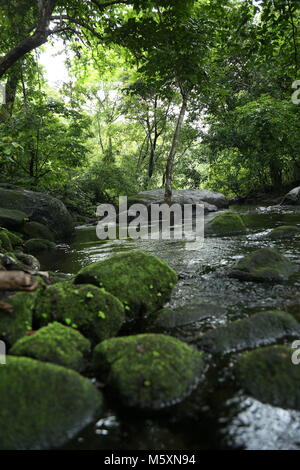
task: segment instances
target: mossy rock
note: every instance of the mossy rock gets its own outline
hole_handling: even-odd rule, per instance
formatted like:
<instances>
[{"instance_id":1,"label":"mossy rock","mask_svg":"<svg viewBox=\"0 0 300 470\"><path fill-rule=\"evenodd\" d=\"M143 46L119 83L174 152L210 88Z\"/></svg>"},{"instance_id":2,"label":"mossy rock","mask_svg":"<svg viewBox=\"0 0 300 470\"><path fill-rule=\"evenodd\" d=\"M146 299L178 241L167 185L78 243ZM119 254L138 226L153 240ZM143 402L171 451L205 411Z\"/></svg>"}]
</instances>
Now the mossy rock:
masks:
<instances>
[{"instance_id":1,"label":"mossy rock","mask_svg":"<svg viewBox=\"0 0 300 470\"><path fill-rule=\"evenodd\" d=\"M53 322L47 326L42 328L32 335L19 339L13 346L10 351L11 355L31 357L39 360L53 363L82 372L86 368L87 362L87 357L90 352L91 346L90 341L74 329L67 327L57 322Z\"/></svg>"},{"instance_id":2,"label":"mossy rock","mask_svg":"<svg viewBox=\"0 0 300 470\"><path fill-rule=\"evenodd\" d=\"M216 236L240 234L246 231L246 226L241 216L234 212L227 211L218 215L208 222L205 226L205 235L216 235Z\"/></svg>"},{"instance_id":3,"label":"mossy rock","mask_svg":"<svg viewBox=\"0 0 300 470\"><path fill-rule=\"evenodd\" d=\"M2 229L0 230L4 230L10 240L10 242L13 248L21 247L23 244L23 239L22 239L20 234L17 234L10 231L6 229Z\"/></svg>"},{"instance_id":4,"label":"mossy rock","mask_svg":"<svg viewBox=\"0 0 300 470\"><path fill-rule=\"evenodd\" d=\"M7 233L4 229L0 229L0 249L5 252L12 251L13 248L9 237Z\"/></svg>"},{"instance_id":5,"label":"mossy rock","mask_svg":"<svg viewBox=\"0 0 300 470\"><path fill-rule=\"evenodd\" d=\"M16 259L16 261L19 267L18 269L24 270L29 269L33 271L38 271L40 268L40 263L38 259L32 255L17 252L15 255Z\"/></svg>"},{"instance_id":6,"label":"mossy rock","mask_svg":"<svg viewBox=\"0 0 300 470\"><path fill-rule=\"evenodd\" d=\"M115 394L124 406L152 410L163 408L181 401L191 393L198 383L204 372L204 363L202 354L184 343L172 337L159 334L144 334L140 335L115 338L104 341L95 347L93 358L93 366L100 379L107 382L110 391Z\"/></svg>"},{"instance_id":7,"label":"mossy rock","mask_svg":"<svg viewBox=\"0 0 300 470\"><path fill-rule=\"evenodd\" d=\"M10 230L14 230L19 231L17 230L21 229L24 224L28 219L27 215L23 212L18 210L15 210L0 208L0 226L6 228Z\"/></svg>"},{"instance_id":8,"label":"mossy rock","mask_svg":"<svg viewBox=\"0 0 300 470\"><path fill-rule=\"evenodd\" d=\"M12 311L10 312L0 309L0 339L4 341L8 345L12 345L20 338L25 335L27 331L32 329L32 312L36 294L34 293L21 292L8 296L4 301L12 307Z\"/></svg>"},{"instance_id":9,"label":"mossy rock","mask_svg":"<svg viewBox=\"0 0 300 470\"><path fill-rule=\"evenodd\" d=\"M34 254L39 253L44 251L48 251L55 250L56 247L55 243L52 242L48 240L40 239L30 239L24 243L24 248L27 253Z\"/></svg>"},{"instance_id":10,"label":"mossy rock","mask_svg":"<svg viewBox=\"0 0 300 470\"><path fill-rule=\"evenodd\" d=\"M130 320L149 315L162 307L170 298L172 290L177 280L177 273L172 269L162 260L152 255L140 252L130 252L132 253L118 254L107 259L94 263L80 270L74 280L75 284L90 283L104 288L119 299L124 304L127 318Z\"/></svg>"},{"instance_id":11,"label":"mossy rock","mask_svg":"<svg viewBox=\"0 0 300 470\"><path fill-rule=\"evenodd\" d=\"M239 261L238 262L231 271L230 276L241 280L261 282L279 282L288 280L292 275L299 271L299 267L293 264L276 250L272 248L263 248L253 252Z\"/></svg>"},{"instance_id":12,"label":"mossy rock","mask_svg":"<svg viewBox=\"0 0 300 470\"><path fill-rule=\"evenodd\" d=\"M268 311L255 314L249 318L235 321L227 325L205 333L196 343L199 348L214 354L226 354L255 348L266 345L274 344L279 340L296 338L300 338L300 324L290 315L284 312L278 311Z\"/></svg>"},{"instance_id":13,"label":"mossy rock","mask_svg":"<svg viewBox=\"0 0 300 470\"><path fill-rule=\"evenodd\" d=\"M114 336L118 333L125 320L125 316L123 307L120 301L109 293L93 285L88 285L74 286L69 280L52 285L37 295L34 312L34 319L36 326L43 326L55 320L61 323L79 330L85 336L95 343Z\"/></svg>"},{"instance_id":14,"label":"mossy rock","mask_svg":"<svg viewBox=\"0 0 300 470\"><path fill-rule=\"evenodd\" d=\"M54 236L50 229L44 225L38 222L26 222L22 230L22 232L26 237L28 239L45 239L53 242L54 240Z\"/></svg>"},{"instance_id":15,"label":"mossy rock","mask_svg":"<svg viewBox=\"0 0 300 470\"><path fill-rule=\"evenodd\" d=\"M300 410L300 366L293 364L292 359L295 350L287 346L271 346L244 353L239 357L235 368L237 380L241 386L247 393L263 403L267 403L279 407Z\"/></svg>"},{"instance_id":16,"label":"mossy rock","mask_svg":"<svg viewBox=\"0 0 300 470\"><path fill-rule=\"evenodd\" d=\"M74 437L82 429L100 416L103 405L102 395L92 384L89 380L81 376L76 372L57 365L42 362L29 358L8 356L6 365L0 366L0 394L1 398L0 417L0 450L36 450L51 449L61 446Z\"/></svg>"},{"instance_id":17,"label":"mossy rock","mask_svg":"<svg viewBox=\"0 0 300 470\"><path fill-rule=\"evenodd\" d=\"M276 239L287 238L291 238L296 236L300 236L300 230L298 227L294 226L280 226L271 231L267 236L269 238L274 240Z\"/></svg>"}]
</instances>

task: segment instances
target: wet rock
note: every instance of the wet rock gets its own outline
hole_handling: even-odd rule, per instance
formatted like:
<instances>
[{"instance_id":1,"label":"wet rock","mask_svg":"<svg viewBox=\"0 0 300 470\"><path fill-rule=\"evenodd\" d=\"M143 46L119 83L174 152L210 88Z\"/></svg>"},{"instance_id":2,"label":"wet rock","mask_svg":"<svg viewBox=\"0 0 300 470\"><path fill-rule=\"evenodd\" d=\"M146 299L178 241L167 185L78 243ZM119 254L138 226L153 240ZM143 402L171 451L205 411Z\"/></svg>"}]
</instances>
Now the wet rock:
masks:
<instances>
[{"instance_id":1,"label":"wet rock","mask_svg":"<svg viewBox=\"0 0 300 470\"><path fill-rule=\"evenodd\" d=\"M134 336L114 338L101 343L94 349L93 366L97 374L102 381L108 381L109 390L118 397L122 405L141 409L159 409L179 402L189 395L198 383L204 372L204 363L202 354L179 340L165 335L144 334Z\"/></svg>"},{"instance_id":2,"label":"wet rock","mask_svg":"<svg viewBox=\"0 0 300 470\"><path fill-rule=\"evenodd\" d=\"M28 253L32 254L36 254L40 253L44 251L50 251L55 249L56 247L55 243L51 242L51 241L43 239L30 239L24 243L24 250Z\"/></svg>"},{"instance_id":3,"label":"wet rock","mask_svg":"<svg viewBox=\"0 0 300 470\"><path fill-rule=\"evenodd\" d=\"M125 318L123 306L119 300L108 292L93 285L81 285L75 286L69 281L56 283L38 294L36 299L34 311L34 322L38 327L46 325L52 321L56 321L75 328L94 343L98 342L116 335L119 331L124 322Z\"/></svg>"},{"instance_id":4,"label":"wet rock","mask_svg":"<svg viewBox=\"0 0 300 470\"><path fill-rule=\"evenodd\" d=\"M22 229L22 233L26 236L27 239L45 239L53 242L54 240L54 236L52 232L49 228L42 224L37 222L27 222Z\"/></svg>"},{"instance_id":5,"label":"wet rock","mask_svg":"<svg viewBox=\"0 0 300 470\"><path fill-rule=\"evenodd\" d=\"M291 238L296 236L300 236L300 228L295 226L280 226L271 231L267 236L268 238L272 239Z\"/></svg>"},{"instance_id":6,"label":"wet rock","mask_svg":"<svg viewBox=\"0 0 300 470\"><path fill-rule=\"evenodd\" d=\"M197 342L199 349L215 354L226 354L255 348L276 343L277 341L285 339L300 338L300 324L290 315L284 312L276 311L258 313L248 318L232 322L227 325L205 333Z\"/></svg>"},{"instance_id":7,"label":"wet rock","mask_svg":"<svg viewBox=\"0 0 300 470\"><path fill-rule=\"evenodd\" d=\"M240 215L234 212L227 211L218 215L209 221L205 226L205 235L216 235L216 236L240 234L246 231L246 227Z\"/></svg>"},{"instance_id":8,"label":"wet rock","mask_svg":"<svg viewBox=\"0 0 300 470\"><path fill-rule=\"evenodd\" d=\"M104 260L92 264L80 270L74 280L75 284L89 283L102 287L115 296L124 304L127 319L131 320L150 315L163 306L169 299L173 288L177 280L177 273L172 269L162 260L152 255L140 252L132 252L130 253L118 254Z\"/></svg>"},{"instance_id":9,"label":"wet rock","mask_svg":"<svg viewBox=\"0 0 300 470\"><path fill-rule=\"evenodd\" d=\"M299 271L299 267L293 264L276 250L272 248L264 248L257 250L240 260L233 268L230 273L230 276L244 281L271 282L278 282L287 280L294 274Z\"/></svg>"},{"instance_id":10,"label":"wet rock","mask_svg":"<svg viewBox=\"0 0 300 470\"><path fill-rule=\"evenodd\" d=\"M292 356L296 351L288 346L272 346L270 347L260 348L256 350L242 354L238 359L235 370L237 379L241 387L249 394L261 402L284 408L300 410L300 390L299 386L300 380L300 367L292 363Z\"/></svg>"},{"instance_id":11,"label":"wet rock","mask_svg":"<svg viewBox=\"0 0 300 470\"><path fill-rule=\"evenodd\" d=\"M299 205L300 203L300 186L291 190L290 192L286 194L282 202L282 204L293 205Z\"/></svg>"},{"instance_id":12,"label":"wet rock","mask_svg":"<svg viewBox=\"0 0 300 470\"><path fill-rule=\"evenodd\" d=\"M158 328L169 330L179 327L191 324L202 320L206 318L215 317L219 317L224 314L224 309L216 305L209 303L196 303L194 304L189 304L175 308L167 308L160 310L157 314L157 319L153 322L152 326Z\"/></svg>"},{"instance_id":13,"label":"wet rock","mask_svg":"<svg viewBox=\"0 0 300 470\"><path fill-rule=\"evenodd\" d=\"M12 345L20 338L25 335L28 330L32 330L32 313L35 297L35 293L29 293L19 292L11 295L5 298L5 302L11 306L11 311L3 310L0 307L0 339L4 341L8 345Z\"/></svg>"},{"instance_id":14,"label":"wet rock","mask_svg":"<svg viewBox=\"0 0 300 470\"><path fill-rule=\"evenodd\" d=\"M53 322L47 326L42 328L33 334L22 338L17 341L10 350L10 354L16 356L25 356L42 361L54 363L81 372L87 367L87 355L89 354L91 347L90 341L74 329L65 326L57 322Z\"/></svg>"},{"instance_id":15,"label":"wet rock","mask_svg":"<svg viewBox=\"0 0 300 470\"><path fill-rule=\"evenodd\" d=\"M14 187L10 189L5 185L0 185L0 195L1 207L15 213L18 211L13 211L16 207L22 211L22 219L20 215L16 226L8 226L5 222L5 212L3 212L3 220L0 216L0 225L13 230L16 230L23 225L26 217L33 221L43 224L53 232L56 240L68 240L73 234L74 230L72 218L63 203L57 199L45 193L36 192ZM2 210L1 208L0 215Z\"/></svg>"},{"instance_id":16,"label":"wet rock","mask_svg":"<svg viewBox=\"0 0 300 470\"><path fill-rule=\"evenodd\" d=\"M6 228L10 230L17 230L21 229L25 222L28 218L25 212L19 211L19 210L4 208L5 204L2 200L0 195L0 198L1 203L0 214L0 226ZM18 207L16 206L12 206L12 208L14 207ZM1 194L1 188L0 190L0 194Z\"/></svg>"},{"instance_id":17,"label":"wet rock","mask_svg":"<svg viewBox=\"0 0 300 470\"><path fill-rule=\"evenodd\" d=\"M34 256L20 252L14 252L16 253L2 254L0 252L0 262L3 268L10 271L29 271L27 270L34 271L38 271L40 268L40 264L38 260Z\"/></svg>"},{"instance_id":18,"label":"wet rock","mask_svg":"<svg viewBox=\"0 0 300 470\"><path fill-rule=\"evenodd\" d=\"M200 204L205 203L208 212L214 211L218 209L228 208L229 201L223 194L207 190L173 190L172 195L172 203L177 203L181 205L188 204ZM162 189L143 191L136 195L131 196L127 199L130 204L137 203L148 205L155 203L156 204L164 203L164 190Z\"/></svg>"},{"instance_id":19,"label":"wet rock","mask_svg":"<svg viewBox=\"0 0 300 470\"><path fill-rule=\"evenodd\" d=\"M81 376L76 372L60 366L42 362L29 358L8 356L6 365L0 367L0 394L1 398L0 419L1 424L0 431L0 450L34 450L51 449L62 445L77 434L80 430L99 417L103 406L102 394L93 386L89 380Z\"/></svg>"}]
</instances>

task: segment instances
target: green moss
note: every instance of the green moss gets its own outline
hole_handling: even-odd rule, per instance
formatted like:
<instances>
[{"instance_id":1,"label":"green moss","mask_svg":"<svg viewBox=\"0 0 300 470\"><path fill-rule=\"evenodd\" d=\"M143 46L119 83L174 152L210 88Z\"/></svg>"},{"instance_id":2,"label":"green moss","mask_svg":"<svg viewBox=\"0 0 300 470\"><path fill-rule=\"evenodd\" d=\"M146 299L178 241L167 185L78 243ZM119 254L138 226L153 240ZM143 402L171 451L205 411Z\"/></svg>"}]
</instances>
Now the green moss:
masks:
<instances>
[{"instance_id":1,"label":"green moss","mask_svg":"<svg viewBox=\"0 0 300 470\"><path fill-rule=\"evenodd\" d=\"M198 340L197 345L199 348L217 354L226 354L243 350L256 348L260 346L273 344L280 340L300 337L300 324L290 315L284 312L276 311L268 311L255 314L249 318L233 322L223 327L220 327L205 334Z\"/></svg>"},{"instance_id":2,"label":"green moss","mask_svg":"<svg viewBox=\"0 0 300 470\"><path fill-rule=\"evenodd\" d=\"M146 253L138 252L127 253L115 255L109 258L90 265L82 269L75 278L75 284L90 283L104 288L109 292L119 298L125 307L127 319L133 319L144 315L147 316L159 309L169 300L172 289L177 280L177 274L163 261L158 258Z\"/></svg>"},{"instance_id":3,"label":"green moss","mask_svg":"<svg viewBox=\"0 0 300 470\"><path fill-rule=\"evenodd\" d=\"M55 320L65 325L77 329L85 336L95 343L116 335L119 331L124 321L124 310L122 305L119 300L107 292L92 285L88 285L74 286L70 281L66 281L55 284L38 294L34 313L35 323L39 326L45 325Z\"/></svg>"},{"instance_id":4,"label":"green moss","mask_svg":"<svg viewBox=\"0 0 300 470\"><path fill-rule=\"evenodd\" d=\"M66 327L59 323L54 322L39 330L35 334L19 339L10 350L10 354L18 356L26 356L43 361L55 363L82 372L86 367L86 358L90 351L91 346L89 340L84 337L77 331L71 328Z\"/></svg>"},{"instance_id":5,"label":"green moss","mask_svg":"<svg viewBox=\"0 0 300 470\"><path fill-rule=\"evenodd\" d=\"M27 253L34 254L44 251L48 251L52 250L56 248L56 245L52 242L48 240L38 239L31 239L27 241L26 241L24 245L24 248Z\"/></svg>"},{"instance_id":6,"label":"green moss","mask_svg":"<svg viewBox=\"0 0 300 470\"><path fill-rule=\"evenodd\" d=\"M44 225L38 222L27 222L24 226L22 230L22 233L29 239L45 239L53 242L54 240L54 236L50 229Z\"/></svg>"},{"instance_id":7,"label":"green moss","mask_svg":"<svg viewBox=\"0 0 300 470\"><path fill-rule=\"evenodd\" d=\"M6 229L0 229L0 239L1 249L5 251L11 251L13 248L9 237L7 233L8 232L4 230Z\"/></svg>"},{"instance_id":8,"label":"green moss","mask_svg":"<svg viewBox=\"0 0 300 470\"><path fill-rule=\"evenodd\" d=\"M208 222L205 227L205 235L232 235L241 233L246 231L246 227L244 222L240 215L234 212L227 211L218 215Z\"/></svg>"},{"instance_id":9,"label":"green moss","mask_svg":"<svg viewBox=\"0 0 300 470\"><path fill-rule=\"evenodd\" d=\"M287 238L291 238L295 236L300 236L300 231L299 227L293 226L280 226L271 231L268 235L268 238L274 239Z\"/></svg>"},{"instance_id":10,"label":"green moss","mask_svg":"<svg viewBox=\"0 0 300 470\"><path fill-rule=\"evenodd\" d=\"M16 230L20 229L28 218L26 214L22 211L6 209L0 208L0 226L4 227L10 230Z\"/></svg>"},{"instance_id":11,"label":"green moss","mask_svg":"<svg viewBox=\"0 0 300 470\"><path fill-rule=\"evenodd\" d=\"M9 345L13 344L20 338L25 335L27 331L32 329L32 314L35 297L35 293L20 292L12 295L5 299L5 302L11 305L14 311L10 312L4 310L0 310L0 339L4 341Z\"/></svg>"},{"instance_id":12,"label":"green moss","mask_svg":"<svg viewBox=\"0 0 300 470\"><path fill-rule=\"evenodd\" d=\"M7 356L7 365L0 366L0 393L1 399L0 420L3 424L0 428L0 450L28 450L51 449L62 445L73 437L84 427L100 416L103 404L101 393L93 386L89 380L81 376L76 372L57 365L42 362L28 358Z\"/></svg>"},{"instance_id":13,"label":"green moss","mask_svg":"<svg viewBox=\"0 0 300 470\"><path fill-rule=\"evenodd\" d=\"M257 250L240 260L232 270L230 276L241 280L262 282L265 281L281 281L288 280L290 276L296 273L300 269L295 265L294 265L276 250L271 248L263 248L258 250Z\"/></svg>"},{"instance_id":14,"label":"green moss","mask_svg":"<svg viewBox=\"0 0 300 470\"><path fill-rule=\"evenodd\" d=\"M145 334L133 336L114 338L101 343L94 349L93 364L94 368L101 380L108 381L109 388L118 398L124 406L146 409L157 409L168 406L180 401L187 396L197 384L204 371L204 365L202 354L179 340L165 335Z\"/></svg>"},{"instance_id":15,"label":"green moss","mask_svg":"<svg viewBox=\"0 0 300 470\"><path fill-rule=\"evenodd\" d=\"M236 366L236 375L240 384L247 393L264 403L268 403L275 406L300 410L300 366L292 364L292 356L295 350L286 346L273 346L255 350L241 355L238 359Z\"/></svg>"}]
</instances>

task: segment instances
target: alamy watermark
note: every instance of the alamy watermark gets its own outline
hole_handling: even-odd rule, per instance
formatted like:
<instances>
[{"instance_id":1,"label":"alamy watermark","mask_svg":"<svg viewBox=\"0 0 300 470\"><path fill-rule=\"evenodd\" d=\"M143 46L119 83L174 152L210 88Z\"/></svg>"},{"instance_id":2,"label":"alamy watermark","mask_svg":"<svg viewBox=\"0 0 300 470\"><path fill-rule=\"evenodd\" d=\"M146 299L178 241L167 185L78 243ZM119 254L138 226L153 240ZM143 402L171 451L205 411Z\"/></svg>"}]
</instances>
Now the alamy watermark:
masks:
<instances>
[{"instance_id":1,"label":"alamy watermark","mask_svg":"<svg viewBox=\"0 0 300 470\"><path fill-rule=\"evenodd\" d=\"M6 363L6 344L2 341L0 341L0 365L5 365Z\"/></svg>"},{"instance_id":2,"label":"alamy watermark","mask_svg":"<svg viewBox=\"0 0 300 470\"><path fill-rule=\"evenodd\" d=\"M292 343L292 348L296 350L293 352L291 360L294 365L300 365L300 340L297 340Z\"/></svg>"},{"instance_id":3,"label":"alamy watermark","mask_svg":"<svg viewBox=\"0 0 300 470\"><path fill-rule=\"evenodd\" d=\"M4 83L0 82L0 106L6 103L6 87Z\"/></svg>"},{"instance_id":4,"label":"alamy watermark","mask_svg":"<svg viewBox=\"0 0 300 470\"><path fill-rule=\"evenodd\" d=\"M142 204L134 204L128 207L128 201L126 196L119 196L119 208L117 210L113 204L102 204L97 207L96 215L101 218L97 225L96 231L98 239L105 240L125 239L156 240L163 240L182 241L186 242L185 247L188 250L194 250L202 248L204 240L204 204L174 204L170 205L154 203L149 206Z\"/></svg>"},{"instance_id":5,"label":"alamy watermark","mask_svg":"<svg viewBox=\"0 0 300 470\"><path fill-rule=\"evenodd\" d=\"M292 85L292 88L295 90L293 94L292 95L291 99L293 104L298 105L300 104L300 80L295 80Z\"/></svg>"}]
</instances>

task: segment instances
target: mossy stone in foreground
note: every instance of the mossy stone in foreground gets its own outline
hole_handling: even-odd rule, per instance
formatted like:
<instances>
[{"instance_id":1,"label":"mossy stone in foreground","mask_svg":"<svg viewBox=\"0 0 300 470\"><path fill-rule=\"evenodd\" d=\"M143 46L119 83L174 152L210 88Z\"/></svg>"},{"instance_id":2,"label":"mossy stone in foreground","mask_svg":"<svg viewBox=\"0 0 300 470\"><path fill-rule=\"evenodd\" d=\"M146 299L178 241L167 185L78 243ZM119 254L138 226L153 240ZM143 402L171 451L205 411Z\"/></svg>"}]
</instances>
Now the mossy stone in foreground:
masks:
<instances>
[{"instance_id":1,"label":"mossy stone in foreground","mask_svg":"<svg viewBox=\"0 0 300 470\"><path fill-rule=\"evenodd\" d=\"M32 335L19 339L13 346L10 351L12 355L29 357L43 361L55 363L82 372L86 367L86 356L89 354L91 347L90 341L83 336L77 331L73 329L56 322L54 322L42 328Z\"/></svg>"},{"instance_id":2,"label":"mossy stone in foreground","mask_svg":"<svg viewBox=\"0 0 300 470\"><path fill-rule=\"evenodd\" d=\"M0 394L1 398L0 417L0 450L28 450L51 449L62 445L73 437L84 427L99 417L102 407L102 395L91 383L88 379L81 376L75 371L56 365L42 362L28 358L8 356L6 365L0 366Z\"/></svg>"},{"instance_id":3,"label":"mossy stone in foreground","mask_svg":"<svg viewBox=\"0 0 300 470\"><path fill-rule=\"evenodd\" d=\"M236 366L236 376L240 384L247 393L262 402L280 407L300 410L300 366L292 363L292 356L296 350L286 346L273 346L258 349L253 351L242 354L238 359Z\"/></svg>"},{"instance_id":4,"label":"mossy stone in foreground","mask_svg":"<svg viewBox=\"0 0 300 470\"><path fill-rule=\"evenodd\" d=\"M208 222L205 227L205 235L232 235L241 233L246 231L246 227L243 220L240 215L234 212L229 211L218 215Z\"/></svg>"},{"instance_id":5,"label":"mossy stone in foreground","mask_svg":"<svg viewBox=\"0 0 300 470\"><path fill-rule=\"evenodd\" d=\"M299 267L293 264L276 250L272 248L263 248L253 252L239 261L233 268L230 274L230 276L241 280L263 282L273 281L278 282L288 280L290 276L299 271Z\"/></svg>"},{"instance_id":6,"label":"mossy stone in foreground","mask_svg":"<svg viewBox=\"0 0 300 470\"><path fill-rule=\"evenodd\" d=\"M0 226L4 227L10 230L14 230L18 231L23 225L28 218L26 214L24 212L17 210L15 210L0 208Z\"/></svg>"},{"instance_id":7,"label":"mossy stone in foreground","mask_svg":"<svg viewBox=\"0 0 300 470\"><path fill-rule=\"evenodd\" d=\"M12 307L12 311L2 310L0 308L0 339L9 345L13 344L20 338L25 335L27 331L32 329L32 314L35 297L35 293L28 293L22 292L11 295L4 301Z\"/></svg>"},{"instance_id":8,"label":"mossy stone in foreground","mask_svg":"<svg viewBox=\"0 0 300 470\"><path fill-rule=\"evenodd\" d=\"M29 239L46 239L53 242L54 240L54 236L50 229L44 225L38 222L34 222L32 221L24 224L24 226L22 229L22 233Z\"/></svg>"},{"instance_id":9,"label":"mossy stone in foreground","mask_svg":"<svg viewBox=\"0 0 300 470\"><path fill-rule=\"evenodd\" d=\"M291 238L296 236L300 236L300 228L295 226L280 226L271 231L268 235L268 238L273 239L287 238Z\"/></svg>"},{"instance_id":10,"label":"mossy stone in foreground","mask_svg":"<svg viewBox=\"0 0 300 470\"><path fill-rule=\"evenodd\" d=\"M290 315L284 312L276 311L258 313L248 318L232 322L226 326L217 328L206 333L198 340L197 345L200 349L217 354L226 354L243 350L256 348L260 346L274 344L279 340L295 338L300 338L300 324Z\"/></svg>"},{"instance_id":11,"label":"mossy stone in foreground","mask_svg":"<svg viewBox=\"0 0 300 470\"><path fill-rule=\"evenodd\" d=\"M172 269L162 260L152 255L140 252L130 252L132 253L118 254L107 259L92 264L80 270L75 279L75 284L90 283L104 288L109 292L119 298L125 306L126 315L128 319L133 319L144 315L146 316L161 308L170 297L172 289L177 280L177 273Z\"/></svg>"},{"instance_id":12,"label":"mossy stone in foreground","mask_svg":"<svg viewBox=\"0 0 300 470\"><path fill-rule=\"evenodd\" d=\"M124 322L125 318L123 306L119 300L104 290L92 285L85 285L75 286L69 281L57 283L49 287L38 295L35 305L34 315L35 323L39 326L46 325L54 320L79 330L85 336L95 343L116 335Z\"/></svg>"},{"instance_id":13,"label":"mossy stone in foreground","mask_svg":"<svg viewBox=\"0 0 300 470\"><path fill-rule=\"evenodd\" d=\"M204 363L202 354L184 343L172 337L159 334L144 334L134 336L114 338L101 343L94 349L93 365L96 372L103 381L108 381L109 388L119 399L124 406L145 409L158 409L179 402L187 396L197 384L204 371Z\"/></svg>"},{"instance_id":14,"label":"mossy stone in foreground","mask_svg":"<svg viewBox=\"0 0 300 470\"><path fill-rule=\"evenodd\" d=\"M24 243L24 248L27 253L33 254L40 253L40 252L54 250L56 247L55 243L52 242L48 240L40 239L30 239Z\"/></svg>"}]
</instances>

